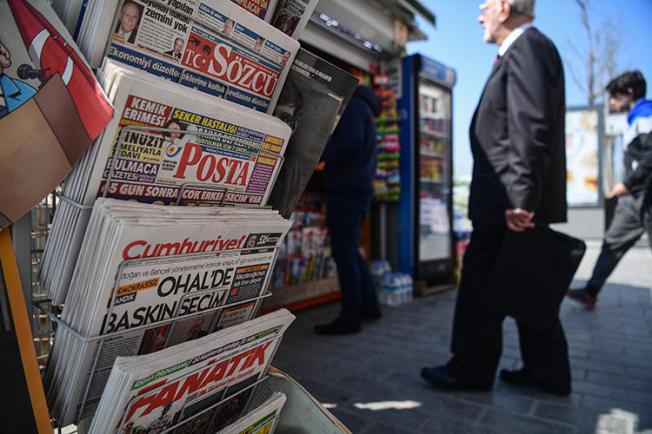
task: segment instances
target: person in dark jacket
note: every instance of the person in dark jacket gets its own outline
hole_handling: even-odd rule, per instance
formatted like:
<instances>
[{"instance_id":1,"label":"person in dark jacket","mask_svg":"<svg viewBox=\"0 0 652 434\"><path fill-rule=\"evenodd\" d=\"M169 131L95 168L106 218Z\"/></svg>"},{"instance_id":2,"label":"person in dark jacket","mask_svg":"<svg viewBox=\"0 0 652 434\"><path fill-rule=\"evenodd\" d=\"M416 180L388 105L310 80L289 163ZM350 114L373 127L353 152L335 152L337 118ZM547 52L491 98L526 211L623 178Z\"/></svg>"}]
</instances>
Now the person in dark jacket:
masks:
<instances>
[{"instance_id":1,"label":"person in dark jacket","mask_svg":"<svg viewBox=\"0 0 652 434\"><path fill-rule=\"evenodd\" d=\"M652 100L645 99L646 91L646 80L640 71L628 71L611 80L607 86L609 108L611 112L628 112L628 126L624 138L625 149L623 161L625 166L625 182L615 184L609 196L618 198L614 217L606 233L601 252L594 267L591 278L583 288L569 290L568 297L578 302L591 311L595 306L598 294L608 278L626 252L630 249L646 231L652 249Z\"/></svg>"},{"instance_id":2,"label":"person in dark jacket","mask_svg":"<svg viewBox=\"0 0 652 434\"><path fill-rule=\"evenodd\" d=\"M376 132L374 118L380 114L380 100L369 87L358 86L322 155L322 159L325 163L325 170L327 201L327 224L331 240L332 254L336 264L342 297L340 314L332 323L315 326L315 332L319 334L331 335L359 333L362 319L378 319L381 314L376 293L372 282L367 264L358 251L358 242L363 221L371 203L373 191L372 184L376 169Z\"/></svg>"}]
</instances>

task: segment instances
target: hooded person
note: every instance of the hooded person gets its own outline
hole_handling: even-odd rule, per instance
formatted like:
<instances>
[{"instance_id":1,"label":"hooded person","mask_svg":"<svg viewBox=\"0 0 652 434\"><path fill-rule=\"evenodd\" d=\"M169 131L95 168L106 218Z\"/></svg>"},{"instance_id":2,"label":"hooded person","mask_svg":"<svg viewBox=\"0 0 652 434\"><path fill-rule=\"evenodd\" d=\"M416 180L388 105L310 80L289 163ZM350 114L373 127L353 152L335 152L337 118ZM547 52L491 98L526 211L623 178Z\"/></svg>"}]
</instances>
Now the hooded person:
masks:
<instances>
[{"instance_id":1,"label":"hooded person","mask_svg":"<svg viewBox=\"0 0 652 434\"><path fill-rule=\"evenodd\" d=\"M340 288L342 295L340 315L331 323L315 326L316 334L335 335L357 333L361 330L362 319L378 319L381 315L377 297L367 264L358 251L358 242L363 221L372 201L377 152L375 119L380 113L381 101L369 87L358 86L354 93L322 155L322 159L325 163L325 179L327 199L327 224L331 240L332 254L336 264Z\"/></svg>"}]
</instances>

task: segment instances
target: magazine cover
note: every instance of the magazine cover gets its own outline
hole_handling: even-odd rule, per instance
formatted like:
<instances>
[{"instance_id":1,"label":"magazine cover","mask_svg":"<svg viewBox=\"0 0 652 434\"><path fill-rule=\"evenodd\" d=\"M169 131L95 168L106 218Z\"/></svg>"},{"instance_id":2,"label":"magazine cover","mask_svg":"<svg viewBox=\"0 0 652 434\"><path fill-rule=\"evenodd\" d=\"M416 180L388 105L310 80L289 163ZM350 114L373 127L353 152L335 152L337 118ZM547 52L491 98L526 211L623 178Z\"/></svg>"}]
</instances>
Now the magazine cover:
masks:
<instances>
[{"instance_id":1,"label":"magazine cover","mask_svg":"<svg viewBox=\"0 0 652 434\"><path fill-rule=\"evenodd\" d=\"M79 53L67 30L47 3L40 0L7 0L0 2L0 132L0 171L5 179L13 181L0 184L0 228L4 228L22 216L52 190L67 174L110 120L113 114L113 109L88 66Z\"/></svg>"},{"instance_id":2,"label":"magazine cover","mask_svg":"<svg viewBox=\"0 0 652 434\"><path fill-rule=\"evenodd\" d=\"M279 0L272 22L273 26L295 39L298 40L310 19L319 0Z\"/></svg>"},{"instance_id":3,"label":"magazine cover","mask_svg":"<svg viewBox=\"0 0 652 434\"><path fill-rule=\"evenodd\" d=\"M289 217L296 206L320 158L326 144L357 85L357 79L353 76L305 50L301 48L292 67L274 114L289 125L294 130L285 153L285 161L273 189L268 203L285 217Z\"/></svg>"}]
</instances>

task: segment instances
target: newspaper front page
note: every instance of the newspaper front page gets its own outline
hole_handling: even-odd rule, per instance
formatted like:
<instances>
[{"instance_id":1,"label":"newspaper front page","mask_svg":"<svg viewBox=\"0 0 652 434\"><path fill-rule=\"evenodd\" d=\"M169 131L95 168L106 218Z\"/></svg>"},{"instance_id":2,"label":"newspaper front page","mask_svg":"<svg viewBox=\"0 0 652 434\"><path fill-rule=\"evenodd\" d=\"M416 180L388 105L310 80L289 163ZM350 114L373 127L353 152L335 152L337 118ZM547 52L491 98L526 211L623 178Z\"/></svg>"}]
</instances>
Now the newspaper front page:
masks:
<instances>
[{"instance_id":1,"label":"newspaper front page","mask_svg":"<svg viewBox=\"0 0 652 434\"><path fill-rule=\"evenodd\" d=\"M95 198L104 194L106 179L111 178L106 196L122 199L136 199L142 202L166 204L176 204L178 197L180 205L230 204L265 205L291 132L287 126L274 119L261 118L252 113L240 113L237 108L215 104L201 104L197 98L183 98L176 93L165 92L158 81L147 83L134 77L126 77L121 80L115 101L119 115L109 126L99 146L98 159L90 179L84 203L91 203ZM145 129L128 130L121 136L122 129L131 126L178 129L179 133L149 131Z\"/></svg>"},{"instance_id":2,"label":"newspaper front page","mask_svg":"<svg viewBox=\"0 0 652 434\"><path fill-rule=\"evenodd\" d=\"M253 384L264 375L285 331L294 318L287 310L280 310L236 327L212 334L192 342L172 347L150 355L121 358L116 360L105 391L90 429L90 433L145 432L160 432L171 427L182 428L185 423L190 423L200 433L215 422L215 406L222 400L242 390L244 386ZM199 426L198 419L205 423Z\"/></svg>"},{"instance_id":3,"label":"newspaper front page","mask_svg":"<svg viewBox=\"0 0 652 434\"><path fill-rule=\"evenodd\" d=\"M175 0L173 8L154 0L122 0L117 8L112 32L109 38L106 54L109 58L201 91L259 111L271 113L275 104L299 45L296 41L229 1Z\"/></svg>"}]
</instances>

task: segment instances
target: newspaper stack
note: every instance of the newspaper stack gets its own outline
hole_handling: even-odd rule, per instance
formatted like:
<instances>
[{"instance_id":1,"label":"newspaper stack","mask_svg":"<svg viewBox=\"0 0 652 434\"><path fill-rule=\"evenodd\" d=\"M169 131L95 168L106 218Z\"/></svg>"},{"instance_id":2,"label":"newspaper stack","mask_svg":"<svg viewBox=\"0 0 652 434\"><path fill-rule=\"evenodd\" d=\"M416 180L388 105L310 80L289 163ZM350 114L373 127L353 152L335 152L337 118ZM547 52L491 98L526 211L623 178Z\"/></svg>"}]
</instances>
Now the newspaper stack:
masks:
<instances>
[{"instance_id":1,"label":"newspaper stack","mask_svg":"<svg viewBox=\"0 0 652 434\"><path fill-rule=\"evenodd\" d=\"M67 178L63 193L68 200L62 202L55 215L52 232L45 250L40 278L42 287L56 304L63 303L89 213L75 203L90 206L100 196L160 204L195 205L238 205L261 206L266 204L278 172L292 130L277 118L238 106L177 85L161 78L146 76L131 68L108 61L98 75L116 108L116 115L104 132ZM179 130L178 134L173 131L152 131L149 127Z\"/></svg>"},{"instance_id":2,"label":"newspaper stack","mask_svg":"<svg viewBox=\"0 0 652 434\"><path fill-rule=\"evenodd\" d=\"M110 433L159 432L170 429L177 429L173 432L215 433L223 419L215 407L230 396L253 384L264 376L285 331L295 317L283 309L235 327L211 334L202 338L148 355L129 357L120 357L116 360L108 380L107 385L90 428L92 434ZM278 400L274 404L278 409Z\"/></svg>"},{"instance_id":3,"label":"newspaper stack","mask_svg":"<svg viewBox=\"0 0 652 434\"><path fill-rule=\"evenodd\" d=\"M129 356L152 352L251 319L256 312L257 300L268 286L277 251L291 224L270 209L186 207L169 207L98 198L94 206L61 318L75 333L64 327L59 328L51 355L45 380L50 407L60 420L69 423L76 420L84 401L83 417L91 413L102 391L115 356ZM96 336L108 336L100 341Z\"/></svg>"},{"instance_id":4,"label":"newspaper stack","mask_svg":"<svg viewBox=\"0 0 652 434\"><path fill-rule=\"evenodd\" d=\"M100 67L105 56L147 72L259 111L272 113L291 64L299 47L299 42L228 0L179 0L171 1L143 0L93 1L86 9L82 18L78 37L80 47L93 67Z\"/></svg>"},{"instance_id":5,"label":"newspaper stack","mask_svg":"<svg viewBox=\"0 0 652 434\"><path fill-rule=\"evenodd\" d=\"M286 400L286 396L280 392L274 392L270 398L260 405L249 412L243 417L234 423L219 431L219 434L245 434L258 433L273 434L278 422L281 410Z\"/></svg>"}]
</instances>

